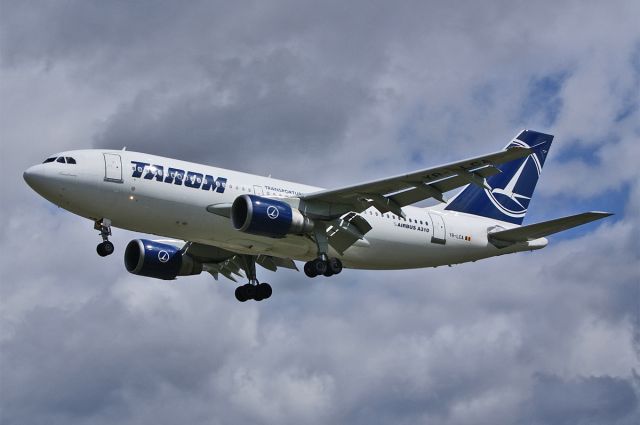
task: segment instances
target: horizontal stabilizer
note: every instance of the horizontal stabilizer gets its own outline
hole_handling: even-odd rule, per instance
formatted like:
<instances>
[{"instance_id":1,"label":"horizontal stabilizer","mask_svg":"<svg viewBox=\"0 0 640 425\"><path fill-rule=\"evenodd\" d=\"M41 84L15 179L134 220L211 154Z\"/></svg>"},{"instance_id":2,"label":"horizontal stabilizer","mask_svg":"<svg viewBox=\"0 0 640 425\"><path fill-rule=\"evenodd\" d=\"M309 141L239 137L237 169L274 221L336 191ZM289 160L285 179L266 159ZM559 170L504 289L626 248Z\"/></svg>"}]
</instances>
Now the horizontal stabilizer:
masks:
<instances>
[{"instance_id":1,"label":"horizontal stabilizer","mask_svg":"<svg viewBox=\"0 0 640 425\"><path fill-rule=\"evenodd\" d=\"M490 233L489 238L491 242L510 243L525 242L537 239L543 237L581 225L613 215L612 213L602 212L587 212L579 214L543 222Z\"/></svg>"}]
</instances>

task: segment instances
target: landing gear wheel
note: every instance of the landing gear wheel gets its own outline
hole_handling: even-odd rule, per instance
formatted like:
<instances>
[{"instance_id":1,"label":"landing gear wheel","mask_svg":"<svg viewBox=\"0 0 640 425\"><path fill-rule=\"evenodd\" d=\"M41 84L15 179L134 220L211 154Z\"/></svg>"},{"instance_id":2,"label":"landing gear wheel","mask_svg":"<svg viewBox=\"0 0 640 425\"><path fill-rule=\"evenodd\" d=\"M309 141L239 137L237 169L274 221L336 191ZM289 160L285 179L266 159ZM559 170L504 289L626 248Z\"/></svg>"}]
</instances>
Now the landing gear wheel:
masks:
<instances>
[{"instance_id":1,"label":"landing gear wheel","mask_svg":"<svg viewBox=\"0 0 640 425\"><path fill-rule=\"evenodd\" d=\"M259 283L256 274L256 256L246 255L240 255L239 257L246 276L249 282L236 288L235 292L235 296L238 301L243 302L252 299L256 301L260 301L271 297L272 293L272 287L267 283Z\"/></svg>"},{"instance_id":2,"label":"landing gear wheel","mask_svg":"<svg viewBox=\"0 0 640 425\"><path fill-rule=\"evenodd\" d=\"M255 299L256 293L257 293L256 286L248 283L244 285L243 284L244 291L247 298L248 299Z\"/></svg>"},{"instance_id":3,"label":"landing gear wheel","mask_svg":"<svg viewBox=\"0 0 640 425\"><path fill-rule=\"evenodd\" d=\"M306 262L304 266L304 272L308 278L313 278L317 276L317 274L314 269L312 260L308 262Z\"/></svg>"},{"instance_id":4,"label":"landing gear wheel","mask_svg":"<svg viewBox=\"0 0 640 425\"><path fill-rule=\"evenodd\" d=\"M98 254L102 257L110 255L114 252L114 246L108 239L109 236L111 236L111 220L104 218L94 222L94 229L100 231L100 235L102 238L103 242L98 245L96 249Z\"/></svg>"},{"instance_id":5,"label":"landing gear wheel","mask_svg":"<svg viewBox=\"0 0 640 425\"><path fill-rule=\"evenodd\" d=\"M263 283L257 285L247 284L237 287L235 291L235 296L237 300L241 302L245 302L250 299L252 299L256 301L260 301L269 298L272 294L272 287L267 283Z\"/></svg>"},{"instance_id":6,"label":"landing gear wheel","mask_svg":"<svg viewBox=\"0 0 640 425\"><path fill-rule=\"evenodd\" d=\"M245 284L236 288L235 292L235 296L238 301L243 302L244 302L250 299L254 299L255 292L255 288L253 285L249 284Z\"/></svg>"},{"instance_id":7,"label":"landing gear wheel","mask_svg":"<svg viewBox=\"0 0 640 425\"><path fill-rule=\"evenodd\" d=\"M343 267L341 260L337 258L330 258L328 262L328 270L330 270L332 274L332 275L336 275L340 273L342 271Z\"/></svg>"},{"instance_id":8,"label":"landing gear wheel","mask_svg":"<svg viewBox=\"0 0 640 425\"><path fill-rule=\"evenodd\" d=\"M324 275L326 272L328 268L327 262L319 258L312 261L312 268L316 275Z\"/></svg>"},{"instance_id":9,"label":"landing gear wheel","mask_svg":"<svg viewBox=\"0 0 640 425\"><path fill-rule=\"evenodd\" d=\"M236 299L240 302L245 302L249 299L247 296L244 286L238 286L235 291L235 295Z\"/></svg>"},{"instance_id":10,"label":"landing gear wheel","mask_svg":"<svg viewBox=\"0 0 640 425\"><path fill-rule=\"evenodd\" d=\"M321 275L328 277L338 274L342 271L343 267L341 260L337 258L331 258L326 261L320 258L307 262L304 266L304 271L307 276L311 278Z\"/></svg>"},{"instance_id":11,"label":"landing gear wheel","mask_svg":"<svg viewBox=\"0 0 640 425\"><path fill-rule=\"evenodd\" d=\"M102 257L104 257L110 255L114 252L114 244L109 241L105 241L97 245L96 249L98 254Z\"/></svg>"},{"instance_id":12,"label":"landing gear wheel","mask_svg":"<svg viewBox=\"0 0 640 425\"><path fill-rule=\"evenodd\" d=\"M266 299L270 297L272 293L272 287L267 283L261 283L255 287L256 291L255 297L254 298L256 301L260 301Z\"/></svg>"}]
</instances>

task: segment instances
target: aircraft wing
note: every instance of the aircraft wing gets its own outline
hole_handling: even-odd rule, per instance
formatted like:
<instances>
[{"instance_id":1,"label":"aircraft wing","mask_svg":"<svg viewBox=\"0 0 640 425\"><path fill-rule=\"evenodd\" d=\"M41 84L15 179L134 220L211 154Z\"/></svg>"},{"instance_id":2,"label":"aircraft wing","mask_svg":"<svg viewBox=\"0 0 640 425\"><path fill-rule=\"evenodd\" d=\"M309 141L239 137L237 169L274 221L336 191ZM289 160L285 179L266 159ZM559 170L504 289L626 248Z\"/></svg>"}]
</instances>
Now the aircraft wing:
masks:
<instances>
[{"instance_id":1,"label":"aircraft wing","mask_svg":"<svg viewBox=\"0 0 640 425\"><path fill-rule=\"evenodd\" d=\"M486 187L485 178L500 172L494 165L500 164L525 157L532 152L532 148L516 147L510 147L501 151L410 173L340 188L320 191L302 196L301 200L308 205L318 204L341 205L343 209L331 207L331 211L341 212L352 211L361 212L373 206L383 213L390 212L405 217L400 208L432 197L442 202L446 202L443 193L470 183Z\"/></svg>"},{"instance_id":2,"label":"aircraft wing","mask_svg":"<svg viewBox=\"0 0 640 425\"><path fill-rule=\"evenodd\" d=\"M185 242L182 248L183 253L188 254L203 265L203 269L211 274L217 281L219 274L235 282L237 277L244 278L243 263L239 255L234 252L213 246L209 245L191 242ZM275 271L279 268L286 268L298 270L293 260L285 258L281 258L264 255L258 255L255 262L268 270Z\"/></svg>"}]
</instances>

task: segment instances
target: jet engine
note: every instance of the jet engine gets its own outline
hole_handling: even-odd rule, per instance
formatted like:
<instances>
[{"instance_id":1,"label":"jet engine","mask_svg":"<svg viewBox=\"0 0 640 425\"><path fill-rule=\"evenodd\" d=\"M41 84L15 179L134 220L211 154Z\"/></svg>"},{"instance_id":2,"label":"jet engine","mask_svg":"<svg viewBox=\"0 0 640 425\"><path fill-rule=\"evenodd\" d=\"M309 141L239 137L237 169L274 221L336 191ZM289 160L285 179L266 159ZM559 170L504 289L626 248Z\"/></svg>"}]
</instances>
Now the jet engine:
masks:
<instances>
[{"instance_id":1,"label":"jet engine","mask_svg":"<svg viewBox=\"0 0 640 425\"><path fill-rule=\"evenodd\" d=\"M231 216L233 227L237 230L251 234L265 236L273 238L282 238L289 234L303 234L312 231L313 227L313 221L305 216L298 210L284 202L254 195L249 195L245 194L236 198L231 209Z\"/></svg>"},{"instance_id":2,"label":"jet engine","mask_svg":"<svg viewBox=\"0 0 640 425\"><path fill-rule=\"evenodd\" d=\"M141 239L137 239L129 242L125 250L124 258L126 270L133 274L165 280L172 280L178 276L195 275L202 273L202 264L197 261L187 254L182 253L178 248L172 245Z\"/></svg>"}]
</instances>

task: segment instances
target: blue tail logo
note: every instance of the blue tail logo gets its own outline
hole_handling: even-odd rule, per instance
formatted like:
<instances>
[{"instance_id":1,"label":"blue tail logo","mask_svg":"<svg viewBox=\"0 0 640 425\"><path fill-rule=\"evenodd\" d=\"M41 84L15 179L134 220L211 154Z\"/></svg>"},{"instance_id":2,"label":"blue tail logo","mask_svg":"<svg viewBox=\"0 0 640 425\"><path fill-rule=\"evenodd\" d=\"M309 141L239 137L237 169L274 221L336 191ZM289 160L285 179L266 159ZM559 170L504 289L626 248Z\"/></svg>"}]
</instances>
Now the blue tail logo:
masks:
<instances>
[{"instance_id":1,"label":"blue tail logo","mask_svg":"<svg viewBox=\"0 0 640 425\"><path fill-rule=\"evenodd\" d=\"M533 147L533 153L524 158L497 166L501 173L491 176L486 180L488 188L482 188L475 185L469 185L450 201L445 209L483 216L517 224L521 224L525 216L552 141L553 136L528 130L524 130L506 147L517 146L529 148Z\"/></svg>"}]
</instances>

